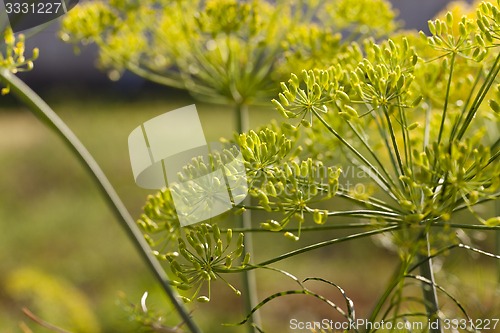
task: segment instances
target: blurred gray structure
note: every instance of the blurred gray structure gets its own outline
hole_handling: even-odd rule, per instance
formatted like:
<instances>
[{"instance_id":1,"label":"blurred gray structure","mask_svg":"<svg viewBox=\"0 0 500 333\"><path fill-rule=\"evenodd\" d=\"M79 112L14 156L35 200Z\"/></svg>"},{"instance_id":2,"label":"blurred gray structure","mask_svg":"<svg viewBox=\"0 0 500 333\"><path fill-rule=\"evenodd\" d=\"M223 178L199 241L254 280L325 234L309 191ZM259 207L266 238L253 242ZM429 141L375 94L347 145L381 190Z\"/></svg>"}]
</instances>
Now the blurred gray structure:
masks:
<instances>
[{"instance_id":1,"label":"blurred gray structure","mask_svg":"<svg viewBox=\"0 0 500 333\"><path fill-rule=\"evenodd\" d=\"M106 75L95 67L96 55L96 47L89 46L81 49L80 55L75 55L72 46L64 43L57 38L58 22L54 22L45 29L28 39L27 50L36 47L40 47L40 56L35 65L35 69L31 72L22 74L22 78L30 84L40 88L45 86L62 84L66 86L84 87L93 85L112 86ZM427 30L427 21L446 6L451 0L389 0L399 12L399 19L404 22L406 28L421 30ZM131 74L127 74L114 86L126 90L138 88L143 84L144 80Z\"/></svg>"},{"instance_id":2,"label":"blurred gray structure","mask_svg":"<svg viewBox=\"0 0 500 333\"><path fill-rule=\"evenodd\" d=\"M427 31L427 21L431 19L449 3L461 0L389 0L392 4L394 8L398 9L400 18L405 24L405 28ZM472 0L462 0L463 2L472 3Z\"/></svg>"}]
</instances>

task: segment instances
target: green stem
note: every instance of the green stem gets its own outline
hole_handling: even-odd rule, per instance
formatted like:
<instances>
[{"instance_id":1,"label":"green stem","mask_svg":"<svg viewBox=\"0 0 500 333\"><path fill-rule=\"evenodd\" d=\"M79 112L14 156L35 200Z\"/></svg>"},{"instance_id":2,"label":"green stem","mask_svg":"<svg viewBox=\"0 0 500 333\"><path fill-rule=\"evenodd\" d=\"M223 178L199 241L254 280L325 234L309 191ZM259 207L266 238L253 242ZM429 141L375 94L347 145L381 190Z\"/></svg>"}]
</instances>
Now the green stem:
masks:
<instances>
[{"instance_id":1,"label":"green stem","mask_svg":"<svg viewBox=\"0 0 500 333\"><path fill-rule=\"evenodd\" d=\"M392 184L392 188L396 191L397 190L397 186L393 179L389 174L386 167L384 165L380 160L376 153L375 152L363 136L355 127L350 121L347 121L347 123L353 132L370 154L377 164L387 177L388 181Z\"/></svg>"},{"instance_id":2,"label":"green stem","mask_svg":"<svg viewBox=\"0 0 500 333\"><path fill-rule=\"evenodd\" d=\"M413 166L413 162L411 150L411 145L410 132L408 129L408 123L405 111L405 109L401 106L403 102L402 102L400 97L398 95L398 107L401 123L402 132L403 136L403 144L405 155L405 159L406 165Z\"/></svg>"},{"instance_id":3,"label":"green stem","mask_svg":"<svg viewBox=\"0 0 500 333\"><path fill-rule=\"evenodd\" d=\"M437 139L438 144L441 142L442 136L444 130L444 126L447 114L447 110L449 101L449 97L451 89L452 79L454 68L455 63L456 53L452 53L452 55L450 63L450 71L446 89L443 111L438 135L438 141Z\"/></svg>"},{"instance_id":4,"label":"green stem","mask_svg":"<svg viewBox=\"0 0 500 333\"><path fill-rule=\"evenodd\" d=\"M500 259L500 255L495 254L488 252L460 243L455 243L457 244L452 244L438 250L433 251L432 255L425 257L422 261L418 262L413 266L409 268L408 273L410 273L414 270L419 267L426 261L430 258L434 258L448 252L453 249L458 248L466 249L473 252L489 257L496 259Z\"/></svg>"},{"instance_id":5,"label":"green stem","mask_svg":"<svg viewBox=\"0 0 500 333\"><path fill-rule=\"evenodd\" d=\"M500 71L500 52L496 58L494 63L485 80L485 81L480 88L467 114L463 124L461 126L459 131L456 136L456 140L461 140L467 130L475 115L495 80Z\"/></svg>"},{"instance_id":6,"label":"green stem","mask_svg":"<svg viewBox=\"0 0 500 333\"><path fill-rule=\"evenodd\" d=\"M403 217L396 213L380 211L372 210L353 210L351 211L339 211L327 212L327 216L331 217L332 216L342 216L354 218L373 219L379 218L383 218L387 222L395 222L399 223L403 222ZM312 213L314 210L311 209L310 212Z\"/></svg>"},{"instance_id":7,"label":"green stem","mask_svg":"<svg viewBox=\"0 0 500 333\"><path fill-rule=\"evenodd\" d=\"M455 137L457 130L463 119L463 118L467 111L467 109L474 95L474 91L475 91L479 83L482 76L482 65L479 69L473 84L468 95L467 99L464 104L462 110L459 114L458 118L456 118L455 122L452 128L452 131L450 137L450 142L452 142Z\"/></svg>"},{"instance_id":8,"label":"green stem","mask_svg":"<svg viewBox=\"0 0 500 333\"><path fill-rule=\"evenodd\" d=\"M377 127L377 129L385 146L386 147L390 162L395 174L398 174L398 168L396 160L394 155L392 152L391 145L389 141L386 128L383 124L384 120L380 117L378 116L378 112L371 112L372 117ZM403 185L400 181L398 185Z\"/></svg>"},{"instance_id":9,"label":"green stem","mask_svg":"<svg viewBox=\"0 0 500 333\"><path fill-rule=\"evenodd\" d=\"M214 271L218 273L239 273L243 271L248 271L268 266L272 264L291 257L324 247L335 244L340 243L371 236L397 230L401 228L400 224L387 227L360 233L350 235L345 237L332 239L322 242L317 243L291 251L263 262L259 263L255 265L248 265L242 268L238 268L222 269L214 268Z\"/></svg>"},{"instance_id":10,"label":"green stem","mask_svg":"<svg viewBox=\"0 0 500 333\"><path fill-rule=\"evenodd\" d=\"M389 128L389 133L391 138L393 151L389 150L389 153L394 153L394 154L396 158L399 169L399 175L405 175L405 172L400 152L398 146L396 138L394 129L390 118L389 111L385 105L382 109L386 119L387 125L388 130Z\"/></svg>"},{"instance_id":11,"label":"green stem","mask_svg":"<svg viewBox=\"0 0 500 333\"><path fill-rule=\"evenodd\" d=\"M481 224L462 224L443 222L437 222L430 225L432 226L430 227L451 228L467 229L474 230L489 230L500 231L500 226L489 226Z\"/></svg>"},{"instance_id":12,"label":"green stem","mask_svg":"<svg viewBox=\"0 0 500 333\"><path fill-rule=\"evenodd\" d=\"M395 230L400 229L400 225L396 225L374 230L350 235L345 237L333 239L322 242L317 243L295 250L289 252L260 263L252 267L246 268L250 270L254 268L267 266L285 259L304 253L327 246L338 243L349 241L356 239L375 235Z\"/></svg>"},{"instance_id":13,"label":"green stem","mask_svg":"<svg viewBox=\"0 0 500 333\"><path fill-rule=\"evenodd\" d=\"M255 271L247 270L243 272L243 283L246 290L245 294L245 308L247 313L251 313L251 317L249 318L248 333L256 333L255 327L250 324L255 324L257 327L261 327L261 319L259 311L252 312L253 309L259 304L257 292L257 287ZM238 103L235 108L236 128L239 134L248 131L249 127L248 105L242 103ZM244 229L252 229L251 216L251 211L247 210L237 217L237 218ZM253 233L247 232L244 239L244 252L252 255L254 254L253 241ZM249 197L246 197L242 204L247 205L251 204Z\"/></svg>"},{"instance_id":14,"label":"green stem","mask_svg":"<svg viewBox=\"0 0 500 333\"><path fill-rule=\"evenodd\" d=\"M373 208L377 208L382 211L396 212L403 213L403 212L400 208L394 207L388 204L382 200L372 197L367 199L363 199L357 198L351 195L345 190L339 189L336 194L336 196L356 204Z\"/></svg>"},{"instance_id":15,"label":"green stem","mask_svg":"<svg viewBox=\"0 0 500 333\"><path fill-rule=\"evenodd\" d=\"M371 219L383 217L387 222L403 222L403 216L399 214L391 212L386 211L368 210L350 210L346 211L331 211L327 212L327 216L343 216L353 218L360 218ZM297 211L295 208L286 208L281 210L278 208L274 208L272 211L276 212L281 211L287 212L292 214ZM258 206L243 206L245 209L267 211L264 207ZM304 211L311 214L316 210L305 206ZM301 227L300 230L304 230L304 227ZM259 230L258 228L253 230ZM265 231L265 229L261 229Z\"/></svg>"},{"instance_id":16,"label":"green stem","mask_svg":"<svg viewBox=\"0 0 500 333\"><path fill-rule=\"evenodd\" d=\"M422 236L426 243L426 254L418 253L417 258L418 262L421 262L420 269L420 275L429 281L431 283L422 283L422 291L424 299L428 320L431 321L438 320L438 326L429 329L429 333L443 333L442 325L440 321L438 316L439 308L436 285L432 266L432 259L430 251L431 251L428 231L427 228Z\"/></svg>"},{"instance_id":17,"label":"green stem","mask_svg":"<svg viewBox=\"0 0 500 333\"><path fill-rule=\"evenodd\" d=\"M398 201L392 192L392 188L390 184L384 177L376 167L372 164L358 151L348 142L333 128L328 123L318 112L313 109L311 112L314 114L327 129L331 133L338 139L340 140L342 144L346 146L350 151L354 153L356 157L372 171L373 171L374 175L368 174L380 187L380 182L386 187L381 189L388 191L388 194L396 201Z\"/></svg>"},{"instance_id":18,"label":"green stem","mask_svg":"<svg viewBox=\"0 0 500 333\"><path fill-rule=\"evenodd\" d=\"M375 224L372 222L366 222L364 223L353 223L337 224L333 224L325 226L305 226L298 228L285 228L274 234L281 236L283 232L298 232L300 228L302 232L307 232L332 230L351 229L370 228L388 226L393 226L398 224L394 223ZM260 228L252 228L248 229L244 228L231 228L233 233L248 232L252 232L269 233L269 230L264 229ZM222 233L226 233L228 229L221 229L220 232ZM500 230L500 227L496 228Z\"/></svg>"},{"instance_id":19,"label":"green stem","mask_svg":"<svg viewBox=\"0 0 500 333\"><path fill-rule=\"evenodd\" d=\"M111 184L95 160L89 152L76 136L55 112L33 91L23 82L6 69L0 69L0 80L10 85L11 92L17 97L31 110L34 115L49 127L54 130L59 137L73 152L95 181L118 220L127 233L137 249L164 290L185 324L191 332L196 333L201 332L190 316L187 310L179 300L171 286L167 276L161 265L153 254L137 225Z\"/></svg>"},{"instance_id":20,"label":"green stem","mask_svg":"<svg viewBox=\"0 0 500 333\"><path fill-rule=\"evenodd\" d=\"M498 200L499 197L500 199L500 192L496 192L496 193L490 195L482 198L477 201L476 204L477 205L494 200ZM454 208L453 211L454 213L460 211L465 210L470 208L470 205L466 204L467 203L462 203Z\"/></svg>"}]
</instances>

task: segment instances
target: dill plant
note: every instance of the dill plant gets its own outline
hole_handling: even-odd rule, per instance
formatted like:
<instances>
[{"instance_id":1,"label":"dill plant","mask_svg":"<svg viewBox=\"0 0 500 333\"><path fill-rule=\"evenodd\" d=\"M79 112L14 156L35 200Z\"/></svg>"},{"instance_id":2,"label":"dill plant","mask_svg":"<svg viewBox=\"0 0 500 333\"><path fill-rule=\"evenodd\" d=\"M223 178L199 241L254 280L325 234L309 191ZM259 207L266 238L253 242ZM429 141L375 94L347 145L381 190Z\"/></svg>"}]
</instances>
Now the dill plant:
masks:
<instances>
[{"instance_id":1,"label":"dill plant","mask_svg":"<svg viewBox=\"0 0 500 333\"><path fill-rule=\"evenodd\" d=\"M155 259L163 260L171 279L155 271L167 292L172 285L180 289L185 301L208 302L213 296L201 287L223 280L226 275L262 269L276 271L297 283L297 289L275 293L262 300L240 324L247 323L252 313L277 297L293 294L309 295L325 303L349 322L356 321L353 301L341 287L321 277L308 278L303 281L284 271L272 267L274 263L323 247L376 235L387 235L397 252L400 264L370 316L370 320L396 322L402 318L440 320L438 327L425 327L422 331L443 332L446 315L440 308L439 299L450 297L465 318L470 319L464 306L435 280L431 259L457 248L500 258L460 241L450 230L499 230L499 216L485 216L476 212L479 205L499 197L499 86L500 56L498 51L500 10L498 1L479 4L475 14L461 17L448 13L443 18L429 22L430 36L395 32L385 41L375 41L394 30L393 16L384 2L338 0L332 5L311 1L304 11L280 1L275 7L267 2L212 1L188 7L185 2L156 2L118 1L89 3L71 12L63 26L62 38L70 42L94 42L99 44L101 65L111 70L111 77L116 78L125 68L158 83L189 90L197 97L234 105L241 133L234 138L244 156L251 200L238 207L238 212L253 210L265 211L270 217L260 222L260 230L283 233L285 240L297 241L303 232L319 232L332 228L361 231L342 237L319 242L255 263L245 249L244 238L258 230L254 224L224 230L214 221L180 229L168 189L150 196L138 221L147 242L154 247L153 259L130 222L130 217L86 152L51 114L47 106L11 75L18 69L31 66L24 57L22 44L14 44L7 33L8 54L2 60L2 80L46 121L53 125L89 167L100 184L154 271L158 269ZM261 129L244 131L242 125L246 106L266 98L280 80L282 89L271 102L284 120ZM342 170L355 166L369 176L364 193L341 185ZM336 288L346 300L344 308L306 287L309 281L320 281ZM144 308L134 310L141 321L158 331L170 329ZM411 280L422 284L422 297L415 299L404 296ZM355 205L352 210L336 210L329 204L334 197ZM461 211L469 211L477 222L457 223L454 217ZM190 331L199 331L182 306L177 305ZM411 300L424 310L409 312L405 305ZM336 216L354 219L352 223L337 223ZM239 295L239 290L227 283Z\"/></svg>"},{"instance_id":2,"label":"dill plant","mask_svg":"<svg viewBox=\"0 0 500 333\"><path fill-rule=\"evenodd\" d=\"M267 102L276 91L280 84L292 70L305 68L310 69L327 64L333 56L348 46L350 41L359 41L369 36L380 37L394 31L397 26L394 20L395 14L384 0L339 0L328 2L314 0L304 1L238 1L234 0L200 1L165 1L159 0L137 1L94 1L82 4L68 13L63 21L60 35L61 39L74 45L77 50L83 44L95 43L99 50L99 66L108 72L110 79L118 79L125 70L129 71L161 85L188 90L194 97L204 101L232 105L236 131L248 132L248 106ZM257 305L254 272L247 269L244 274L245 285L249 292L245 294L248 311ZM235 218L247 228L252 228L250 210ZM245 237L245 252L253 252L251 233ZM257 312L252 318L256 323L260 322Z\"/></svg>"},{"instance_id":3,"label":"dill plant","mask_svg":"<svg viewBox=\"0 0 500 333\"><path fill-rule=\"evenodd\" d=\"M164 259L181 289L192 289L189 300L209 301L210 297L200 296L200 284L210 284L223 279L224 274L259 269L273 269L272 264L312 250L342 242L375 235L386 235L396 250L400 264L369 318L372 322L409 320L424 321L423 332L443 332L448 316L440 307L439 299L450 298L458 310L455 315L471 321L465 306L436 281L431 260L455 248L471 251L498 259L498 255L486 252L465 243L455 236L454 230L499 230L500 217L477 212L478 205L498 199L500 182L499 145L499 93L498 74L500 70L499 35L500 3L486 2L478 5L476 13L457 18L450 12L440 19L429 21L430 34L394 33L391 38L380 42L367 38L359 42L349 42L328 59L331 65L297 72L281 83L281 91L272 103L284 120L281 124L239 134L235 139L244 156L253 204L240 205L239 210L258 210L267 212L271 218L260 222L260 228L270 232L282 232L287 239L298 240L302 231L319 232L331 228L367 227L365 231L309 245L256 264L246 256L235 262L234 254L241 254L242 241L238 241L227 261L223 261L221 235L231 229L220 230L216 221L181 229L177 226L172 202L167 189L149 198L139 223L150 237L151 244L163 247L158 256ZM306 283L285 272L279 271L298 283L298 289L276 293L262 300L252 312L276 298L292 294L307 294L324 302L350 322L356 321L353 302L340 287L322 278L313 278L337 287L347 301L344 309L308 289ZM341 172L353 166L362 170L369 178L363 193L341 186ZM328 203L335 197L344 199L356 207L350 210L334 210ZM413 281L421 284L422 296L418 298L405 296ZM460 211L468 211L472 221L464 224L454 220ZM353 223L337 225L336 216L353 218ZM253 227L241 229L240 237L257 230ZM417 310L409 310L408 303L417 303ZM339 166L339 153L346 163Z\"/></svg>"}]
</instances>

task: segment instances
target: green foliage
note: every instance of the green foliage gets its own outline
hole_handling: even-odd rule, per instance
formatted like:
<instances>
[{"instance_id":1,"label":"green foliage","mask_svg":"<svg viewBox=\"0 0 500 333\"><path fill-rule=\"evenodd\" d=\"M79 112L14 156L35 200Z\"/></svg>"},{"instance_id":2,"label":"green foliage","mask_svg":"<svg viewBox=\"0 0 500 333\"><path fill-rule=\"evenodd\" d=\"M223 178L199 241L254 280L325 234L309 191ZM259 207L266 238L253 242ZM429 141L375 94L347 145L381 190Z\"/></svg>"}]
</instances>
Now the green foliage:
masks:
<instances>
[{"instance_id":1,"label":"green foliage","mask_svg":"<svg viewBox=\"0 0 500 333\"><path fill-rule=\"evenodd\" d=\"M8 71L14 74L19 72L28 71L33 68L33 61L37 59L39 54L38 48L33 49L33 53L31 58L25 58L25 37L21 34L16 38L13 32L9 27L3 32L4 38L4 43L0 43L2 50L0 54L0 68ZM1 89L1 94L4 95L8 94L10 90L8 85Z\"/></svg>"},{"instance_id":2,"label":"green foliage","mask_svg":"<svg viewBox=\"0 0 500 333\"><path fill-rule=\"evenodd\" d=\"M408 221L445 218L464 203L469 207L479 201L493 199L498 190L498 163L493 163L497 157L491 157L490 148L475 139L465 137L475 115L476 131L491 119L488 109L480 103L496 79L499 61L486 57L487 50L497 46L483 41L491 39L471 21L464 18L458 25L464 27L458 38L447 33L452 28L453 20L452 15L448 13L446 21L437 20L429 23L433 36L427 39L429 46L448 53L433 61L443 61L440 65L444 73L429 83L445 87L445 93L441 92L441 100L437 101L425 91L433 89L421 79L420 86L412 85L416 74L426 77L437 68L428 61L420 61L415 50L406 38L396 41L390 40L379 45L369 41L364 46L366 57L352 70L333 67L327 70L303 71L300 80L294 73L277 99L273 101L278 111L287 118L299 118L309 124L315 118L326 127L329 132L343 143L359 165L372 171L374 181L383 192L388 191L401 208L393 211L403 213ZM348 142L332 127L339 122L346 122L357 138L356 143ZM453 85L456 77L459 81L465 73L478 78L476 84L482 83L482 88L476 92L470 82ZM392 172L388 172L377 156L388 156L392 164ZM462 108L464 85L468 87L470 108ZM421 110L426 112L431 121L421 126ZM432 119L439 117L441 123L432 130ZM372 133L364 130L371 127L378 129L379 137ZM477 68L478 61L491 66L482 70ZM385 143L384 149L373 148L379 140ZM339 117L324 119L323 113L333 113ZM368 151L367 155L360 153L356 147L365 147ZM465 58L463 62L456 64L458 54ZM499 136L497 131L490 142L491 146ZM442 142L447 133L450 140ZM495 100L489 104L495 109ZM466 199L472 194L474 201Z\"/></svg>"}]
</instances>

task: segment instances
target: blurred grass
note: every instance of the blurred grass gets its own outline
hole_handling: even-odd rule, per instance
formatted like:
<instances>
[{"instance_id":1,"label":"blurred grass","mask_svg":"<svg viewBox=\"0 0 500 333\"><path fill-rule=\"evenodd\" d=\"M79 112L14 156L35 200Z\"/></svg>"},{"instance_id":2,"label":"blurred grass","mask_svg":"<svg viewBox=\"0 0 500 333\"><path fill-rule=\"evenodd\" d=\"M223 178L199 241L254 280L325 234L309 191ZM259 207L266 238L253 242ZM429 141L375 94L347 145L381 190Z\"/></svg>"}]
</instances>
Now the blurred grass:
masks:
<instances>
[{"instance_id":1,"label":"blurred grass","mask_svg":"<svg viewBox=\"0 0 500 333\"><path fill-rule=\"evenodd\" d=\"M27 320L19 310L24 306L44 315L44 319L58 324L58 308L46 308L35 299L36 293L20 296L5 284L17 272L30 269L75 287L88 302L103 332L138 332L138 327L128 321L127 314L118 304L120 291L124 292L128 300L138 303L144 291L149 291L149 305L168 314L171 310L154 280L103 202L101 195L67 148L26 110L15 103L0 103L0 332L21 332L17 323ZM133 215L138 217L148 192L135 185L130 168L127 144L127 136L136 126L157 115L194 102L184 94L160 95L140 94L134 97L99 97L65 93L62 98L49 93L45 97L53 108L75 132L100 164ZM397 262L394 255L368 241L359 240L320 250L275 264L300 277L321 276L342 286L356 303L358 317L366 316L385 286ZM471 256L461 250L450 255L445 268L453 274L439 276L460 294L479 285L488 287L479 289L476 294L464 293L466 307L469 299L471 313L483 313L500 309L497 301L486 293L497 287L493 260ZM337 317L317 301L303 296L292 296L274 301L262 311L268 332L286 332L290 318L309 320ZM216 283L211 302L207 305L196 305L194 314L205 332L243 332L242 328L220 327L222 322L239 322L243 317L241 302L223 283ZM208 142L232 136L233 120L230 108L196 103ZM257 262L296 248L300 245L286 240L279 234L268 235L259 232L255 237L256 254L253 260ZM259 272L259 298L263 299L274 292L297 287L291 282L285 282L276 272ZM257 108L252 111L252 128L266 123L276 115L271 109ZM343 232L334 231L318 234L303 234L301 245L341 236ZM342 304L342 300L332 287L312 283L313 289ZM493 251L492 235L476 232L477 243L487 250ZM239 276L230 276L230 281L239 286ZM41 280L34 288L48 288ZM35 333L45 331L29 323ZM476 306L482 300L487 300L488 305ZM177 324L177 318L172 315L171 324ZM254 219L257 226L260 219L257 215Z\"/></svg>"}]
</instances>

